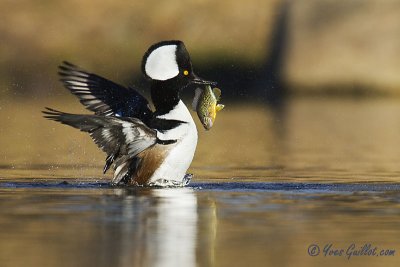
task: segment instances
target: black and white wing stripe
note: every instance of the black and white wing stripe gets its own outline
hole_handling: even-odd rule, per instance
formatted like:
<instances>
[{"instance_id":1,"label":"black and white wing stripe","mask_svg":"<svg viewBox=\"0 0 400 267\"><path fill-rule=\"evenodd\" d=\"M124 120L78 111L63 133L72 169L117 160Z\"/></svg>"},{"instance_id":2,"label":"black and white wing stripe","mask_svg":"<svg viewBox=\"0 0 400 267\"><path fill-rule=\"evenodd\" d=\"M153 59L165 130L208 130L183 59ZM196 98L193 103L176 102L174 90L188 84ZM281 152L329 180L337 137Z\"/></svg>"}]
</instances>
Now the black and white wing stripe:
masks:
<instances>
[{"instance_id":1,"label":"black and white wing stripe","mask_svg":"<svg viewBox=\"0 0 400 267\"><path fill-rule=\"evenodd\" d=\"M89 133L94 141L103 151L107 153L107 160L104 172L108 169L115 159L122 157L129 159L133 158L146 149L150 147L158 142L156 131L148 127L138 119L132 118L120 118L112 116L84 115L64 113L53 109L47 108L47 110L43 112L46 118L57 121Z\"/></svg>"},{"instance_id":2,"label":"black and white wing stripe","mask_svg":"<svg viewBox=\"0 0 400 267\"><path fill-rule=\"evenodd\" d=\"M135 90L131 88L126 88L102 77L92 73L87 72L72 64L64 61L63 64L59 66L59 74L64 85L68 89L79 98L81 103L88 109L92 111L97 115L113 115L123 117L132 117L137 118L146 123L152 116L152 112L149 107L149 104L146 98L145 98Z\"/></svg>"}]
</instances>

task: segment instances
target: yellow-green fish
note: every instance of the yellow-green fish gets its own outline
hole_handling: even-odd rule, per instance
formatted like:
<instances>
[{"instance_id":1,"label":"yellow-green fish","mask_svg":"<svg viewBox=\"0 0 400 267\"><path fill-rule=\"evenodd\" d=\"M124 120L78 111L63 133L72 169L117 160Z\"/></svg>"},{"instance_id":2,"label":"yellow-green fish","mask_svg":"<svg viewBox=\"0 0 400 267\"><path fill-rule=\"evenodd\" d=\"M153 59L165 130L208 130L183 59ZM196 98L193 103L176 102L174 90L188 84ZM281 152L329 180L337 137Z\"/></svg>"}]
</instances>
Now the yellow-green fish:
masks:
<instances>
[{"instance_id":1,"label":"yellow-green fish","mask_svg":"<svg viewBox=\"0 0 400 267\"><path fill-rule=\"evenodd\" d=\"M195 94L192 105L193 110L196 111L201 122L205 129L208 130L213 126L216 117L216 113L224 108L224 105L216 103L220 100L221 93L221 89L215 88L211 89L211 85L206 85L204 89L198 88L195 90Z\"/></svg>"}]
</instances>

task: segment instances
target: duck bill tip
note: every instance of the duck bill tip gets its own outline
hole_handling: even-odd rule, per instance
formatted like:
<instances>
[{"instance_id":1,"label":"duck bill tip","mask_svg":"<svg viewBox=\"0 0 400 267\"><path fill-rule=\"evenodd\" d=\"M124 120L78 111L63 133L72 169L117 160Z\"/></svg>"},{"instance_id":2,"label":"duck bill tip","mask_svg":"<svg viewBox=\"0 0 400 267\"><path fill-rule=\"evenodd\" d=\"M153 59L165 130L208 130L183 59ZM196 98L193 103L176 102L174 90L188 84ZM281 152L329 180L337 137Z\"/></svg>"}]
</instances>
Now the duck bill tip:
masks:
<instances>
[{"instance_id":1,"label":"duck bill tip","mask_svg":"<svg viewBox=\"0 0 400 267\"><path fill-rule=\"evenodd\" d=\"M196 75L195 74L193 80L192 78L192 83L197 84L205 85L216 86L217 84L217 82L212 81L208 81L201 78Z\"/></svg>"}]
</instances>

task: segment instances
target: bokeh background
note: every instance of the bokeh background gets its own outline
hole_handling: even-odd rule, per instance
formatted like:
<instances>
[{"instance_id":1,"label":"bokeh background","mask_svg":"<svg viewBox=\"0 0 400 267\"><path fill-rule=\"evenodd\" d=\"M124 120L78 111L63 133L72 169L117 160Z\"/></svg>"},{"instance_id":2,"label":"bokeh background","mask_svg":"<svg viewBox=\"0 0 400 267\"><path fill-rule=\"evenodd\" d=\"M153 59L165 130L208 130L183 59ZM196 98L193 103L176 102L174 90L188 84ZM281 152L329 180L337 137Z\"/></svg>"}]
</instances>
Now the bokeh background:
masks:
<instances>
[{"instance_id":1,"label":"bokeh background","mask_svg":"<svg viewBox=\"0 0 400 267\"><path fill-rule=\"evenodd\" d=\"M54 87L59 87L55 70L60 61L67 59L88 69L126 83L140 77L139 64L144 52L151 43L167 39L181 39L186 43L198 71L206 73L218 80L223 79L229 87L226 92L241 89L233 86L239 80L246 79L246 87L251 87L249 82L270 82L273 76L294 92L335 91L367 91L398 94L400 82L400 0L353 0L349 1L319 0L251 0L244 2L227 0L223 1L194 0L188 1L74 1L31 1L25 0L13 1L5 0L0 3L0 70L2 85L1 95L39 95L52 96ZM246 88L241 90L247 94L259 92L250 92Z\"/></svg>"}]
</instances>

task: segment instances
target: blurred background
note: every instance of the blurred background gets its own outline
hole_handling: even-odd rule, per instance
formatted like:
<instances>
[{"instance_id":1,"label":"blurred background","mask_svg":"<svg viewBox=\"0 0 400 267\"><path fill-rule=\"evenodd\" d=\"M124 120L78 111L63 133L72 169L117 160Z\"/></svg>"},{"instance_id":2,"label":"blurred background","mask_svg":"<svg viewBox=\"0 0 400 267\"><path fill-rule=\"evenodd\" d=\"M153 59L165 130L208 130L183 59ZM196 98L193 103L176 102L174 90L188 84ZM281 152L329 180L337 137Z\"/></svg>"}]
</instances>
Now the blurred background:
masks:
<instances>
[{"instance_id":1,"label":"blurred background","mask_svg":"<svg viewBox=\"0 0 400 267\"><path fill-rule=\"evenodd\" d=\"M160 40L179 39L185 42L192 56L196 69L221 82L225 94L234 94L239 91L247 95L268 94L275 89L267 87L261 92L253 87L255 83L269 84L273 82L286 85L290 92L301 93L336 91L342 93L366 92L398 94L400 83L400 19L400 0L357 0L345 1L323 0L271 0L267 1L251 0L244 2L195 0L182 2L178 1L95 1L13 1L3 0L1 4L0 48L1 92L2 96L27 95L53 96L58 93L60 86L57 82L56 67L61 61L66 59L84 67L124 83L129 83L141 77L139 69L141 57L149 45Z\"/></svg>"},{"instance_id":2,"label":"blurred background","mask_svg":"<svg viewBox=\"0 0 400 267\"><path fill-rule=\"evenodd\" d=\"M143 80L140 68L142 55L151 44L165 39L179 39L184 41L191 55L195 70L201 76L218 82L226 109L219 114L215 126L210 132L205 132L199 125L200 141L193 168L202 177L228 177L237 176L287 179L303 175L309 178L316 169L315 179L337 179L363 173L358 179L381 179L382 170L396 172L400 153L397 149L399 136L400 36L400 0L353 0L349 1L323 0L288 0L210 1L206 0L176 1L78 1L74 0L56 1L15 1L3 0L0 4L0 76L1 148L0 155L5 173L28 169L21 176L32 175L32 168L41 170L37 175L53 175L59 168L76 169L75 177L89 175L100 176L98 169L103 163L103 155L85 134L41 118L40 110L47 106L74 113L86 112L77 101L58 81L57 67L64 59L124 85L136 87L147 96L149 84ZM186 90L185 95L188 104L193 96L193 90Z\"/></svg>"}]
</instances>

